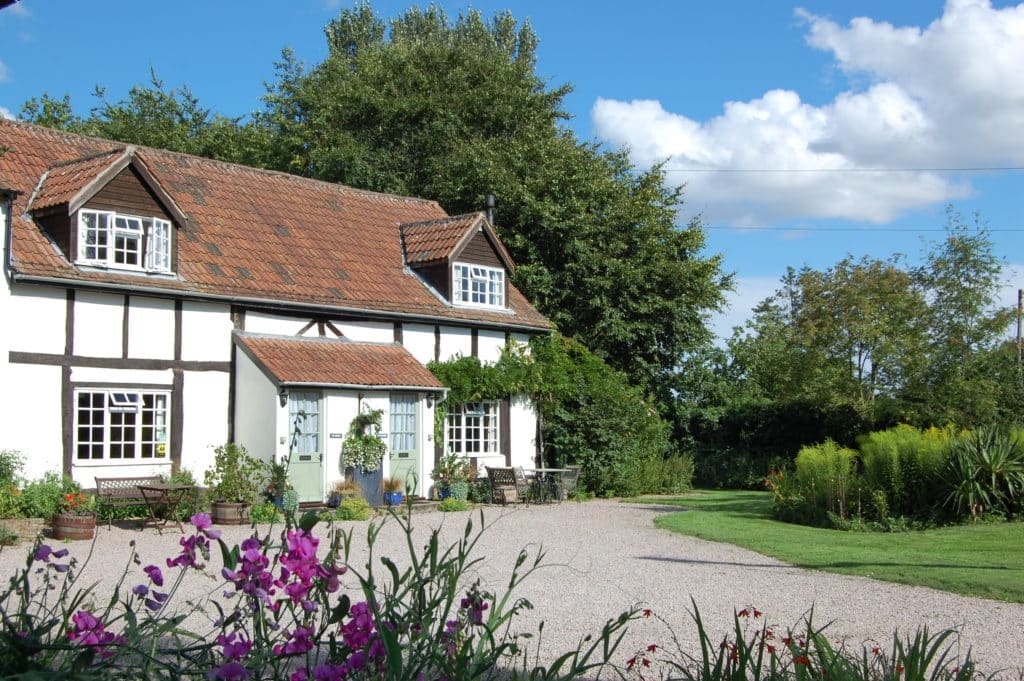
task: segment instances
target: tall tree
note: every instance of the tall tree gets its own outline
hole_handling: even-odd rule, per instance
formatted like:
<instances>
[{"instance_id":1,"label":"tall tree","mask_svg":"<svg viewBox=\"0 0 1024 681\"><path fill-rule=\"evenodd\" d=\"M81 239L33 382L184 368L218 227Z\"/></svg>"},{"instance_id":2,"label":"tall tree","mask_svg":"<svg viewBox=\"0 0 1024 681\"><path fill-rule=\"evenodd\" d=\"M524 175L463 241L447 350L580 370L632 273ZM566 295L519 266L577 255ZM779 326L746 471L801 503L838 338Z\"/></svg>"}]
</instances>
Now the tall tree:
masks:
<instances>
[{"instance_id":1,"label":"tall tree","mask_svg":"<svg viewBox=\"0 0 1024 681\"><path fill-rule=\"evenodd\" d=\"M704 234L697 219L681 230L676 227L682 188L667 186L662 168L638 173L622 151L604 151L596 144L579 142L561 123L568 117L561 107L569 85L549 88L536 72L537 35L504 11L489 21L473 10L451 22L440 8L412 9L386 23L365 3L344 11L326 28L329 56L307 72L286 53L259 123L273 128L280 143L278 164L283 169L366 188L436 198L451 214L479 210L487 193L498 195L496 225L519 265L515 282L566 334L575 337L642 387L669 400L672 374L685 353L710 341L706 316L722 304L722 289L730 284L718 256L703 256Z\"/></svg>"}]
</instances>

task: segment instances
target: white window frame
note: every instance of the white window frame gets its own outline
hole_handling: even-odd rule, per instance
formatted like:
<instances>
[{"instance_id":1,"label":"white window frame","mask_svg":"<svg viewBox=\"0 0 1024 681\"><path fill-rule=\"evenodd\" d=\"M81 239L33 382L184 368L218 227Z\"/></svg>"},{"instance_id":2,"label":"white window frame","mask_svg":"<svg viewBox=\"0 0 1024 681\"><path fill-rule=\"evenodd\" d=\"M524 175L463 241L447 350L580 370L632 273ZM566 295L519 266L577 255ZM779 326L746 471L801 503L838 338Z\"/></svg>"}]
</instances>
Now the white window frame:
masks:
<instances>
[{"instance_id":1,"label":"white window frame","mask_svg":"<svg viewBox=\"0 0 1024 681\"><path fill-rule=\"evenodd\" d=\"M169 456L171 403L170 390L106 388L81 388L74 391L74 460L76 464L126 464L164 460Z\"/></svg>"},{"instance_id":2,"label":"white window frame","mask_svg":"<svg viewBox=\"0 0 1024 681\"><path fill-rule=\"evenodd\" d=\"M161 218L137 216L108 211L82 208L78 213L78 263L118 269L166 273L171 272L171 249L172 231L170 222Z\"/></svg>"},{"instance_id":3,"label":"white window frame","mask_svg":"<svg viewBox=\"0 0 1024 681\"><path fill-rule=\"evenodd\" d=\"M452 269L452 299L454 304L462 306L505 309L505 269L475 264L455 262Z\"/></svg>"},{"instance_id":4,"label":"white window frame","mask_svg":"<svg viewBox=\"0 0 1024 681\"><path fill-rule=\"evenodd\" d=\"M446 438L449 451L466 456L479 456L500 454L500 411L498 401L482 401L452 407L449 411L446 422Z\"/></svg>"}]
</instances>

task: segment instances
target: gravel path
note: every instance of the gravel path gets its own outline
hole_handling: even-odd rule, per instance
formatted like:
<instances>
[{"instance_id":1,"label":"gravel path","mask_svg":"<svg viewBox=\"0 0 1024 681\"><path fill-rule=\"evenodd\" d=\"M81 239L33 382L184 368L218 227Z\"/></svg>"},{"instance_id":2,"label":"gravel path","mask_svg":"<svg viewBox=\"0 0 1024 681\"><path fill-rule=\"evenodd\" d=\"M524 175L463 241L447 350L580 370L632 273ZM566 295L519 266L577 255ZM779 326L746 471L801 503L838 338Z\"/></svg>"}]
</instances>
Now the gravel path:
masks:
<instances>
[{"instance_id":1,"label":"gravel path","mask_svg":"<svg viewBox=\"0 0 1024 681\"><path fill-rule=\"evenodd\" d=\"M545 567L530 577L517 593L536 607L517 620L518 631L536 631L540 620L545 622L540 658L547 659L574 646L585 633L597 632L606 620L635 605L652 608L692 653L697 632L688 614L693 597L707 626L721 636L732 624L732 612L751 605L764 612L769 622L781 629L792 626L813 606L816 624L830 622L829 637L858 645L864 641L880 641L885 649L895 628L908 634L924 624L932 630L962 627L961 645L965 653L968 646L984 671L1024 669L1024 605L959 596L924 588L897 585L869 579L799 569L747 550L655 529L654 517L671 509L654 505L596 501L518 508L485 508L484 515L489 527L480 540L476 555L485 557L470 577L480 579L485 589L502 592L520 549L545 550ZM86 582L100 581L100 591L122 572L128 557L128 543L134 540L145 565L177 554L180 535L173 529L159 536L154 529L142 530L98 528L94 552L82 576ZM450 543L461 537L470 516L478 525L479 513L441 513L429 511L415 514L416 535L421 540L436 526ZM617 654L621 662L649 644L671 645L671 633L655 618L635 622ZM377 552L404 564L404 541L395 522L388 522L379 536ZM10 575L25 562L25 545L0 551L0 576ZM212 581L197 575L186 580L177 598L197 596L210 590ZM359 549L352 564L365 564L365 523L341 523L354 529ZM248 536L249 528L221 528L229 543ZM90 549L90 542L68 544L73 554L83 559ZM137 566L128 585L146 581Z\"/></svg>"}]
</instances>

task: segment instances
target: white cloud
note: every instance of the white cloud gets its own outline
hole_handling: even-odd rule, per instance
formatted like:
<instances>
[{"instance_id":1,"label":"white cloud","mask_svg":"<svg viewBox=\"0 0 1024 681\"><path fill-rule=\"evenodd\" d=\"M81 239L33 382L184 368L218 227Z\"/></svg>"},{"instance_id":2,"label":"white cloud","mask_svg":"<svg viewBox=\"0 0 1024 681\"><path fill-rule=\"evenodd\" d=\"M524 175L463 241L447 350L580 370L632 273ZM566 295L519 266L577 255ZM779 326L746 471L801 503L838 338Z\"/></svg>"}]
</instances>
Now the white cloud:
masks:
<instances>
[{"instance_id":1,"label":"white cloud","mask_svg":"<svg viewBox=\"0 0 1024 681\"><path fill-rule=\"evenodd\" d=\"M11 120L14 120L15 118L14 114L8 109L0 105L0 117Z\"/></svg>"},{"instance_id":2,"label":"white cloud","mask_svg":"<svg viewBox=\"0 0 1024 681\"><path fill-rule=\"evenodd\" d=\"M26 17L31 16L31 12L27 8L23 2L16 2L13 4L6 8L5 11L20 17Z\"/></svg>"},{"instance_id":3,"label":"white cloud","mask_svg":"<svg viewBox=\"0 0 1024 681\"><path fill-rule=\"evenodd\" d=\"M643 167L669 158L669 166L714 170L773 169L833 169L841 172L705 173L672 174L671 179L686 182L688 199L704 210L707 219L742 225L759 225L790 218L838 218L882 223L910 210L969 196L971 186L936 172L871 172L871 168L944 168L1024 164L1024 78L1019 77L1024 58L1024 5L994 10L988 0L948 0L943 16L925 28L896 26L866 18L853 19L846 27L798 9L798 15L808 24L807 44L832 54L838 68L867 86L844 92L823 107L807 104L793 91L775 89L752 101L725 103L722 114L702 122L666 110L654 100L619 101L599 98L592 109L597 134L612 142L630 147L633 160Z\"/></svg>"}]
</instances>

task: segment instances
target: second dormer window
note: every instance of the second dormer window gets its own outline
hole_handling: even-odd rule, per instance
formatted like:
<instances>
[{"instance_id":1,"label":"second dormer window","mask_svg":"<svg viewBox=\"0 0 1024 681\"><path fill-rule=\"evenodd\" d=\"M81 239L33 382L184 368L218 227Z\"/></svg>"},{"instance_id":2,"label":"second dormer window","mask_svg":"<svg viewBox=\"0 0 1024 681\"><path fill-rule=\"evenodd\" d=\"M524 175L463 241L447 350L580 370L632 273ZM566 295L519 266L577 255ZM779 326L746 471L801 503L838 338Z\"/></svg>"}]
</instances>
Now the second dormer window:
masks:
<instances>
[{"instance_id":1,"label":"second dormer window","mask_svg":"<svg viewBox=\"0 0 1024 681\"><path fill-rule=\"evenodd\" d=\"M78 215L78 263L105 266L113 268L166 272L171 271L171 222L159 218L124 215L110 211L82 209Z\"/></svg>"},{"instance_id":2,"label":"second dormer window","mask_svg":"<svg viewBox=\"0 0 1024 681\"><path fill-rule=\"evenodd\" d=\"M483 266L457 263L453 267L453 303L464 305L505 308L505 272L501 269Z\"/></svg>"}]
</instances>

